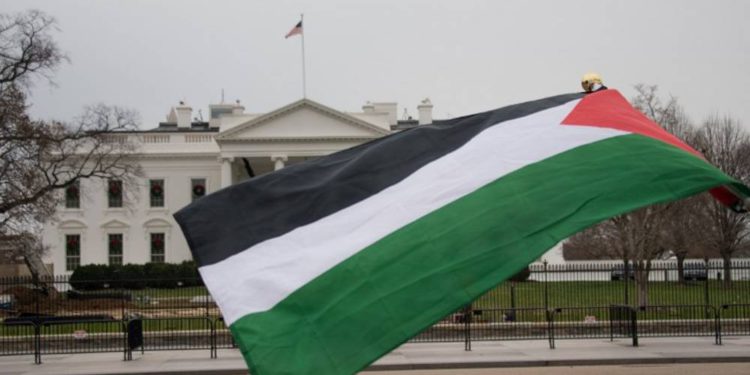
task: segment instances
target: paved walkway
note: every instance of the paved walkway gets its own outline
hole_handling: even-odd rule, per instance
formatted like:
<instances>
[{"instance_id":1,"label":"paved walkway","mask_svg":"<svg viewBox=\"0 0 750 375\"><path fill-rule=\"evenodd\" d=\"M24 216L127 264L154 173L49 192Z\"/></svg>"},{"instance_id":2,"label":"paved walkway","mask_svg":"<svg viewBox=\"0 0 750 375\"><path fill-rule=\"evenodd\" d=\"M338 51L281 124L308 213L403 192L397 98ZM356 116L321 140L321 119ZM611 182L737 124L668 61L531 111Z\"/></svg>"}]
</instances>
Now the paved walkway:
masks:
<instances>
[{"instance_id":1,"label":"paved walkway","mask_svg":"<svg viewBox=\"0 0 750 375\"><path fill-rule=\"evenodd\" d=\"M524 341L474 342L472 351L463 351L463 343L424 343L403 345L379 360L367 370L382 371L516 367L575 366L685 363L750 362L750 337L724 338L723 345L715 345L710 337L694 338L642 338L639 347L632 347L629 340L557 340L557 349L549 349L546 341ZM174 351L135 353L132 361L122 361L122 353L48 355L42 356L43 364L34 366L32 356L20 356L0 357L0 374L29 375L74 374L80 375L105 374L246 374L246 366L237 350L219 350L218 359L210 359L208 350L194 351Z\"/></svg>"}]
</instances>

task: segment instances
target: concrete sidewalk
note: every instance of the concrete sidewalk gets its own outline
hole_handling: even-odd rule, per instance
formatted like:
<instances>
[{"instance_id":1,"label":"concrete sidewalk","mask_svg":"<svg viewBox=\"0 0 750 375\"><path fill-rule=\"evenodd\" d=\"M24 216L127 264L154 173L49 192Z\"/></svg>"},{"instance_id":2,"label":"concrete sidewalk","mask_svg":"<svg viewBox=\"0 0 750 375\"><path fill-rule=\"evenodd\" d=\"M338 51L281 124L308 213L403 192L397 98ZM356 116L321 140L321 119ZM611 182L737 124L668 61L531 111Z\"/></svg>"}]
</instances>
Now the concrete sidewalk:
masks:
<instances>
[{"instance_id":1,"label":"concrete sidewalk","mask_svg":"<svg viewBox=\"0 0 750 375\"><path fill-rule=\"evenodd\" d=\"M724 338L722 346L714 345L712 337L693 338L642 338L640 347L632 347L629 340L557 340L557 349L549 349L546 341L524 341L474 342L472 351L464 351L462 343L433 343L405 344L379 360L367 370L393 370L510 367L573 366L590 365L690 363L750 362L750 337ZM219 350L218 359L210 359L208 350L187 350L181 351L147 352L143 355L134 352L132 361L122 361L122 353L48 355L42 356L43 364L34 366L32 356L0 357L0 374L29 375L72 374L247 374L245 364L237 350Z\"/></svg>"}]
</instances>

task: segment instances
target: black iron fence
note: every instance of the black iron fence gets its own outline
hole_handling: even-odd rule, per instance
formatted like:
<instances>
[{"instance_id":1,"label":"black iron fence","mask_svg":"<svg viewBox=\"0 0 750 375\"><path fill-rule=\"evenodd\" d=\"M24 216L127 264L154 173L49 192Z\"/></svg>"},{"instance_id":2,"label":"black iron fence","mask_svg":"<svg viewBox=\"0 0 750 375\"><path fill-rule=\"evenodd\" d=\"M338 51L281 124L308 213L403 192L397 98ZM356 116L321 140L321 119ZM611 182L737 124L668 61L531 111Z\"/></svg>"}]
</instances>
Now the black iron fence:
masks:
<instances>
[{"instance_id":1,"label":"black iron fence","mask_svg":"<svg viewBox=\"0 0 750 375\"><path fill-rule=\"evenodd\" d=\"M644 285L638 285L627 267L615 262L594 262L559 265L531 264L528 280L506 282L412 338L411 342L464 342L468 351L473 341L547 339L551 348L555 348L555 340L589 338L629 339L636 346L639 338L666 336L706 336L720 344L723 336L750 335L750 259L733 260L730 284L726 279L726 272L721 261L689 262L681 279L674 262L655 262ZM134 351L205 349L213 359L219 349L236 347L214 301L198 280L169 279L164 288L132 288L155 283L98 280L86 281L77 280L72 287L68 277L61 276L51 279L11 278L0 280L0 355L32 355L38 364L46 354L105 352L122 352L125 360L131 359ZM636 295L647 293L647 304L640 306Z\"/></svg>"}]
</instances>

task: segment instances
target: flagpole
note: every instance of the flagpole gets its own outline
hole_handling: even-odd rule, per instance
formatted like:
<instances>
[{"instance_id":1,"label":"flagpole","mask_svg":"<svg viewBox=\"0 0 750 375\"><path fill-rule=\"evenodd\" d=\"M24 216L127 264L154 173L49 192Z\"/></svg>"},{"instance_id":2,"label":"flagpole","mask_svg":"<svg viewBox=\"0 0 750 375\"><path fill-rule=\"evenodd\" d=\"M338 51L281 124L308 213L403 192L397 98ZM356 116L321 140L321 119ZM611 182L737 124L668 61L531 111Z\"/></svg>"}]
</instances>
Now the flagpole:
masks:
<instances>
[{"instance_id":1,"label":"flagpole","mask_svg":"<svg viewBox=\"0 0 750 375\"><path fill-rule=\"evenodd\" d=\"M305 36L305 26L303 21L304 15L305 14L301 14L302 33L301 37L302 41L301 43L302 55L302 65L303 87L303 98L306 98L306 81L305 58L305 42L304 44Z\"/></svg>"}]
</instances>

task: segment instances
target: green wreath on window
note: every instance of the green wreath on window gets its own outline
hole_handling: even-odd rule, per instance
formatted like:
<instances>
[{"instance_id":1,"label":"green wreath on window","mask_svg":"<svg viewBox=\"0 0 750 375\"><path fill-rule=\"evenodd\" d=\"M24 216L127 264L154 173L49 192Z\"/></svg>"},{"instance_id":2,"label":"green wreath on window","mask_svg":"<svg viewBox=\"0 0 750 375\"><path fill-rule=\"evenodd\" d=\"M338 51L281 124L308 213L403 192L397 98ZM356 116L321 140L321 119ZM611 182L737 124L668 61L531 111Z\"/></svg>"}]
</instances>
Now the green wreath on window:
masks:
<instances>
[{"instance_id":1,"label":"green wreath on window","mask_svg":"<svg viewBox=\"0 0 750 375\"><path fill-rule=\"evenodd\" d=\"M163 240L159 238L156 238L152 240L152 247L156 249L162 249L164 244Z\"/></svg>"},{"instance_id":2,"label":"green wreath on window","mask_svg":"<svg viewBox=\"0 0 750 375\"><path fill-rule=\"evenodd\" d=\"M159 185L155 185L157 184L151 186L151 194L155 197L161 197L163 193L163 188Z\"/></svg>"},{"instance_id":3,"label":"green wreath on window","mask_svg":"<svg viewBox=\"0 0 750 375\"><path fill-rule=\"evenodd\" d=\"M196 196L200 196L198 197L205 195L205 188L203 185L199 184L198 184L193 187L193 194Z\"/></svg>"},{"instance_id":4,"label":"green wreath on window","mask_svg":"<svg viewBox=\"0 0 750 375\"><path fill-rule=\"evenodd\" d=\"M118 184L113 182L114 183L110 183L108 191L109 195L114 198L118 196L121 192L121 189L119 185Z\"/></svg>"}]
</instances>

